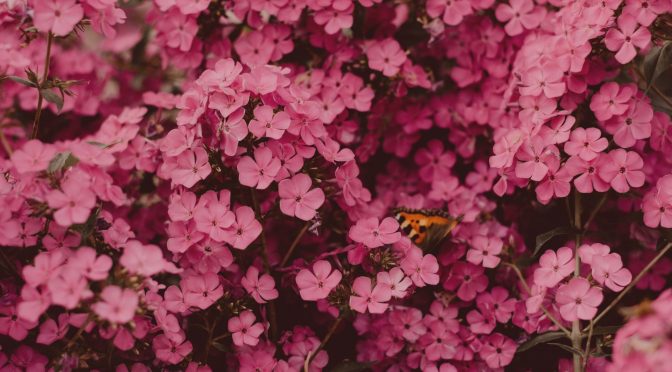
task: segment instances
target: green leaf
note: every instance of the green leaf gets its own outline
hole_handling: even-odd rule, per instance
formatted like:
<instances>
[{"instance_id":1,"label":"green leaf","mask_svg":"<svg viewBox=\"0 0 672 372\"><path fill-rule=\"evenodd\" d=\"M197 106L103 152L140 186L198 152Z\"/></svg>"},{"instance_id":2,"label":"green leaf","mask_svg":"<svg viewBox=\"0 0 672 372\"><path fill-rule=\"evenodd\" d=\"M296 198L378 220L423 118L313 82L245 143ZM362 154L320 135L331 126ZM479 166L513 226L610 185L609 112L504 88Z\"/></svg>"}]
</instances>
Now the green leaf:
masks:
<instances>
[{"instance_id":1,"label":"green leaf","mask_svg":"<svg viewBox=\"0 0 672 372\"><path fill-rule=\"evenodd\" d=\"M86 141L88 144L102 148L106 148L110 145L108 145L100 142L94 141Z\"/></svg>"},{"instance_id":2,"label":"green leaf","mask_svg":"<svg viewBox=\"0 0 672 372\"><path fill-rule=\"evenodd\" d=\"M647 87L647 91L666 70L669 69L672 64L672 42L667 41L660 47L653 48L646 56L642 65L643 73L646 79Z\"/></svg>"},{"instance_id":3,"label":"green leaf","mask_svg":"<svg viewBox=\"0 0 672 372\"><path fill-rule=\"evenodd\" d=\"M564 333L560 331L551 331L540 334L533 338L525 342L518 347L516 352L518 353L526 351L540 344L542 344L565 337Z\"/></svg>"},{"instance_id":4,"label":"green leaf","mask_svg":"<svg viewBox=\"0 0 672 372\"><path fill-rule=\"evenodd\" d=\"M583 351L577 349L571 346L564 344L552 342L547 343L550 345L552 345L558 347L562 349L571 353L576 354L580 356L583 356Z\"/></svg>"},{"instance_id":5,"label":"green leaf","mask_svg":"<svg viewBox=\"0 0 672 372\"><path fill-rule=\"evenodd\" d=\"M47 171L50 175L66 169L73 166L78 163L79 160L69 152L57 153L54 158L50 162L47 168Z\"/></svg>"},{"instance_id":6,"label":"green leaf","mask_svg":"<svg viewBox=\"0 0 672 372\"><path fill-rule=\"evenodd\" d=\"M557 236L566 235L570 234L573 231L568 227L559 227L554 229L547 232L541 234L536 237L536 242L534 251L533 256L537 255L541 249L548 241Z\"/></svg>"},{"instance_id":7,"label":"green leaf","mask_svg":"<svg viewBox=\"0 0 672 372\"><path fill-rule=\"evenodd\" d=\"M59 114L63 106L64 100L62 96L61 96L49 89L41 89L40 91L42 95L45 100L56 105L57 107Z\"/></svg>"},{"instance_id":8,"label":"green leaf","mask_svg":"<svg viewBox=\"0 0 672 372\"><path fill-rule=\"evenodd\" d=\"M30 87L36 87L36 84L26 79L16 76L7 76L8 79L20 84Z\"/></svg>"},{"instance_id":9,"label":"green leaf","mask_svg":"<svg viewBox=\"0 0 672 372\"><path fill-rule=\"evenodd\" d=\"M370 369L372 365L371 363L362 363L354 361L349 360L345 360L330 369L333 372L358 372Z\"/></svg>"}]
</instances>

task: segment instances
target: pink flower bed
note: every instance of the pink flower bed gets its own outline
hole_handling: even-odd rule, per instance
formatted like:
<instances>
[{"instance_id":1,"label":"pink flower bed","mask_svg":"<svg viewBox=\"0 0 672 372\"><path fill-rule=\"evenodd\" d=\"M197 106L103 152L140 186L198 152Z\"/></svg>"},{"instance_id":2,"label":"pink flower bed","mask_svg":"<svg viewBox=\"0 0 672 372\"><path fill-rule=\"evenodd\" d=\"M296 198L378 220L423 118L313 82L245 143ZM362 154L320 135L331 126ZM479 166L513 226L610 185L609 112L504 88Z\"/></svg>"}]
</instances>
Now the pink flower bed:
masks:
<instances>
[{"instance_id":1,"label":"pink flower bed","mask_svg":"<svg viewBox=\"0 0 672 372\"><path fill-rule=\"evenodd\" d=\"M672 258L672 71L672 2L668 0L152 0L0 0L0 371L400 371L672 371Z\"/></svg>"}]
</instances>

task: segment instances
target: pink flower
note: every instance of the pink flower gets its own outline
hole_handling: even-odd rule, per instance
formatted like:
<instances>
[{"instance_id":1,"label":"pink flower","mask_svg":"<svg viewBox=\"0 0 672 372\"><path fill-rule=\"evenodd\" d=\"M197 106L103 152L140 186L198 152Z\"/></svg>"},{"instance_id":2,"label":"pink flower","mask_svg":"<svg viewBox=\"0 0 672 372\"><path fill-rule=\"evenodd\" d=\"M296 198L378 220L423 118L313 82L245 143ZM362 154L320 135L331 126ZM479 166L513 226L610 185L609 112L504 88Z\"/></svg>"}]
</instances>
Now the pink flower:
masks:
<instances>
[{"instance_id":1,"label":"pink flower","mask_svg":"<svg viewBox=\"0 0 672 372\"><path fill-rule=\"evenodd\" d=\"M265 136L274 139L280 139L286 130L290 125L290 117L286 112L282 111L274 113L274 109L269 106L264 105L258 106L254 109L254 119L249 122L249 130L257 137L261 137Z\"/></svg>"},{"instance_id":2,"label":"pink flower","mask_svg":"<svg viewBox=\"0 0 672 372\"><path fill-rule=\"evenodd\" d=\"M85 299L90 298L93 294L88 288L87 281L82 275L72 270L61 270L58 275L54 276L47 284L47 286L51 295L51 299L54 304L63 306L67 309L72 309L76 307L81 299Z\"/></svg>"},{"instance_id":3,"label":"pink flower","mask_svg":"<svg viewBox=\"0 0 672 372\"><path fill-rule=\"evenodd\" d=\"M547 98L554 98L562 96L565 91L565 84L563 80L564 76L564 72L556 63L547 63L540 67L532 67L522 75L522 86L519 91L523 95L537 96L543 93ZM507 6L502 4L500 7Z\"/></svg>"},{"instance_id":4,"label":"pink flower","mask_svg":"<svg viewBox=\"0 0 672 372\"><path fill-rule=\"evenodd\" d=\"M451 274L443 284L444 288L451 290L457 289L457 296L464 301L470 301L474 299L478 293L482 292L488 287L488 279L484 274L484 268L481 266L477 266L467 262L459 261L452 267Z\"/></svg>"},{"instance_id":5,"label":"pink flower","mask_svg":"<svg viewBox=\"0 0 672 372\"><path fill-rule=\"evenodd\" d=\"M547 161L548 169L547 176L539 183L535 189L536 194L539 201L544 204L548 203L554 196L558 198L566 197L570 193L571 189L570 183L573 177L566 167L560 168L560 160L555 157L549 157Z\"/></svg>"},{"instance_id":6,"label":"pink flower","mask_svg":"<svg viewBox=\"0 0 672 372\"><path fill-rule=\"evenodd\" d=\"M174 338L176 337L168 337L164 334L160 334L152 339L152 347L158 360L171 364L176 364L180 362L193 351L193 347L190 341L185 341L184 337Z\"/></svg>"},{"instance_id":7,"label":"pink flower","mask_svg":"<svg viewBox=\"0 0 672 372\"><path fill-rule=\"evenodd\" d=\"M534 284L549 288L555 287L557 284L574 271L575 262L573 258L573 253L571 248L567 247L560 247L557 251L549 250L542 255L539 260L540 267L535 270L534 275Z\"/></svg>"},{"instance_id":8,"label":"pink flower","mask_svg":"<svg viewBox=\"0 0 672 372\"><path fill-rule=\"evenodd\" d=\"M248 127L243 119L245 110L239 109L221 121L218 126L218 131L221 132L222 142L220 143L220 147L224 152L225 155L230 156L236 155L238 148L238 143L248 135Z\"/></svg>"},{"instance_id":9,"label":"pink flower","mask_svg":"<svg viewBox=\"0 0 672 372\"><path fill-rule=\"evenodd\" d=\"M299 290L302 299L306 301L314 301L326 298L332 289L338 285L343 275L337 270L332 271L331 264L327 261L321 260L314 263L312 268L312 272L306 269L302 269L297 275L295 280Z\"/></svg>"},{"instance_id":10,"label":"pink flower","mask_svg":"<svg viewBox=\"0 0 672 372\"><path fill-rule=\"evenodd\" d=\"M266 274L259 276L259 270L254 266L249 267L245 276L241 279L241 283L245 289L253 298L256 302L262 304L274 299L278 298L279 294L275 287L275 283L273 279L270 275Z\"/></svg>"},{"instance_id":11,"label":"pink flower","mask_svg":"<svg viewBox=\"0 0 672 372\"><path fill-rule=\"evenodd\" d=\"M526 29L530 30L538 27L543 20L546 14L544 7L535 7L533 1L529 0L510 0L509 4L500 4L496 9L495 14L498 21L507 22L504 28L507 34L511 36L515 36L520 34Z\"/></svg>"},{"instance_id":12,"label":"pink flower","mask_svg":"<svg viewBox=\"0 0 672 372\"><path fill-rule=\"evenodd\" d=\"M466 16L473 13L470 1L460 0L428 0L426 6L428 15L433 18L441 18L443 22L451 26L459 25Z\"/></svg>"},{"instance_id":13,"label":"pink flower","mask_svg":"<svg viewBox=\"0 0 672 372\"><path fill-rule=\"evenodd\" d=\"M11 307L4 307L0 308L0 334L8 336L17 341L23 340L27 337L29 330L34 328L40 323L36 321L30 321L16 316L15 312L15 308L10 306Z\"/></svg>"},{"instance_id":14,"label":"pink flower","mask_svg":"<svg viewBox=\"0 0 672 372\"><path fill-rule=\"evenodd\" d=\"M476 265L481 264L487 268L495 268L501 260L497 255L502 252L503 243L500 239L493 237L489 237L478 235L472 239L471 249L467 253L466 260Z\"/></svg>"},{"instance_id":15,"label":"pink flower","mask_svg":"<svg viewBox=\"0 0 672 372\"><path fill-rule=\"evenodd\" d=\"M510 364L513 359L517 346L515 342L507 337L499 333L494 333L488 337L486 343L485 341L480 351L480 354L483 359L490 368L495 369L501 368Z\"/></svg>"},{"instance_id":16,"label":"pink flower","mask_svg":"<svg viewBox=\"0 0 672 372\"><path fill-rule=\"evenodd\" d=\"M67 335L69 328L69 316L66 314L60 314L58 317L58 322L53 319L47 319L40 327L40 332L37 338L36 342L42 344L46 345L50 345L55 342L61 339Z\"/></svg>"},{"instance_id":17,"label":"pink flower","mask_svg":"<svg viewBox=\"0 0 672 372\"><path fill-rule=\"evenodd\" d=\"M590 282L584 278L578 277L570 279L569 284L561 285L557 291L556 298L562 318L568 321L573 321L578 319L589 320L593 318L597 312L597 307L602 302L603 296L602 291L597 287L591 287Z\"/></svg>"},{"instance_id":18,"label":"pink flower","mask_svg":"<svg viewBox=\"0 0 672 372\"><path fill-rule=\"evenodd\" d=\"M236 166L239 173L239 180L241 184L251 187L255 187L262 190L267 188L273 181L281 167L280 160L272 155L272 151L266 147L262 147L254 149L254 159L248 156L242 157Z\"/></svg>"},{"instance_id":19,"label":"pink flower","mask_svg":"<svg viewBox=\"0 0 672 372\"><path fill-rule=\"evenodd\" d=\"M609 190L609 183L604 181L601 177L598 176L598 172L603 162L603 157L608 157L608 155L601 155L597 158L588 162L583 160L577 156L573 156L569 158L565 165L565 169L572 175L574 176L578 175L573 182L577 190L582 193L590 193L594 191L601 192Z\"/></svg>"},{"instance_id":20,"label":"pink flower","mask_svg":"<svg viewBox=\"0 0 672 372\"><path fill-rule=\"evenodd\" d=\"M608 153L609 161L605 161L599 169L599 177L606 182L609 183L614 190L620 193L624 193L629 191L631 187L642 187L645 181L645 176L642 170L644 163L640 155L632 151L627 152L622 149L616 149Z\"/></svg>"},{"instance_id":21,"label":"pink flower","mask_svg":"<svg viewBox=\"0 0 672 372\"><path fill-rule=\"evenodd\" d=\"M644 214L644 222L646 226L653 228L659 227L659 225L665 228L672 228L672 194L668 191L672 185L672 175L667 175L658 179L656 187L646 194L642 202L642 210Z\"/></svg>"},{"instance_id":22,"label":"pink flower","mask_svg":"<svg viewBox=\"0 0 672 372\"><path fill-rule=\"evenodd\" d=\"M34 9L33 22L36 28L42 32L51 32L57 36L65 36L69 34L75 26L83 17L83 8L74 0L35 0L33 8Z\"/></svg>"},{"instance_id":23,"label":"pink flower","mask_svg":"<svg viewBox=\"0 0 672 372\"><path fill-rule=\"evenodd\" d=\"M56 153L52 146L45 146L40 140L29 140L19 149L12 154L11 159L15 167L19 173L37 172L45 170Z\"/></svg>"},{"instance_id":24,"label":"pink flower","mask_svg":"<svg viewBox=\"0 0 672 372\"><path fill-rule=\"evenodd\" d=\"M157 245L144 245L137 241L133 240L126 243L122 255L118 261L131 273L149 277L163 271L166 267L167 262L164 260L162 251Z\"/></svg>"},{"instance_id":25,"label":"pink flower","mask_svg":"<svg viewBox=\"0 0 672 372\"><path fill-rule=\"evenodd\" d=\"M517 163L515 171L517 177L522 178L528 178L534 181L540 181L545 177L548 172L548 165L545 165L549 158L556 157L558 152L557 148L554 146L547 146L541 137L535 136L523 145L517 155L517 158L521 161Z\"/></svg>"},{"instance_id":26,"label":"pink flower","mask_svg":"<svg viewBox=\"0 0 672 372\"><path fill-rule=\"evenodd\" d=\"M620 255L615 253L611 253L593 260L591 265L593 278L600 284L605 286L616 292L620 291L632 281L632 275L628 269L624 268Z\"/></svg>"},{"instance_id":27,"label":"pink flower","mask_svg":"<svg viewBox=\"0 0 672 372\"><path fill-rule=\"evenodd\" d=\"M88 180L82 177L77 177L73 176L68 178L61 186L61 190L53 190L47 194L46 198L50 207L56 209L54 216L55 221L64 228L74 224L82 224L86 222L90 214L91 210L96 205L96 196L91 190L90 184Z\"/></svg>"},{"instance_id":28,"label":"pink flower","mask_svg":"<svg viewBox=\"0 0 672 372\"><path fill-rule=\"evenodd\" d=\"M256 220L254 211L249 206L241 206L236 208L235 213L235 220L231 226L225 229L224 235L224 240L234 248L239 249L246 249L251 243L255 241L262 231L262 226L260 222Z\"/></svg>"},{"instance_id":29,"label":"pink flower","mask_svg":"<svg viewBox=\"0 0 672 372\"><path fill-rule=\"evenodd\" d=\"M405 276L403 271L400 268L396 267L387 272L385 271L381 271L377 273L376 280L378 284L389 287L392 297L402 298L406 296L406 291L412 283L411 279L409 277Z\"/></svg>"},{"instance_id":30,"label":"pink flower","mask_svg":"<svg viewBox=\"0 0 672 372\"><path fill-rule=\"evenodd\" d=\"M564 144L564 151L571 156L576 155L586 161L590 161L596 158L600 152L604 151L608 146L608 142L606 138L601 137L601 133L599 129L595 128L577 128L571 132L570 140Z\"/></svg>"},{"instance_id":31,"label":"pink flower","mask_svg":"<svg viewBox=\"0 0 672 372\"><path fill-rule=\"evenodd\" d=\"M202 309L206 309L216 302L220 298L223 296L223 288L220 282L218 275L209 272L204 274L189 276L182 279L180 286L184 295L184 303L188 306L193 306Z\"/></svg>"},{"instance_id":32,"label":"pink flower","mask_svg":"<svg viewBox=\"0 0 672 372\"><path fill-rule=\"evenodd\" d=\"M392 244L398 241L401 237L401 233L398 232L399 226L398 222L394 218L386 217L381 223L376 217L372 217L358 220L356 224L350 228L348 235L350 238L356 242L362 243L369 248L374 248L382 246L386 244Z\"/></svg>"},{"instance_id":33,"label":"pink flower","mask_svg":"<svg viewBox=\"0 0 672 372\"><path fill-rule=\"evenodd\" d=\"M390 312L389 319L390 323L401 335L404 339L411 342L415 342L418 338L426 333L427 329L422 322L423 318L422 313L420 310L413 308L403 309Z\"/></svg>"},{"instance_id":34,"label":"pink flower","mask_svg":"<svg viewBox=\"0 0 672 372\"><path fill-rule=\"evenodd\" d=\"M590 104L591 109L599 121L605 121L616 115L621 115L625 113L629 106L628 104L636 91L632 86L628 85L621 87L615 82L608 82L603 84L598 92L593 95Z\"/></svg>"},{"instance_id":35,"label":"pink flower","mask_svg":"<svg viewBox=\"0 0 672 372\"><path fill-rule=\"evenodd\" d=\"M366 53L368 60L368 65L371 69L382 72L386 76L390 77L395 75L399 72L400 68L406 60L406 55L396 40L390 38L375 42L366 49Z\"/></svg>"},{"instance_id":36,"label":"pink flower","mask_svg":"<svg viewBox=\"0 0 672 372\"><path fill-rule=\"evenodd\" d=\"M353 283L352 288L354 295L351 295L349 301L350 308L360 313L364 313L368 310L371 314L378 314L382 313L387 309L388 305L387 301L391 300L391 290L387 287L377 284L373 288L371 278L360 276L355 279Z\"/></svg>"},{"instance_id":37,"label":"pink flower","mask_svg":"<svg viewBox=\"0 0 672 372\"><path fill-rule=\"evenodd\" d=\"M96 251L92 248L88 247L80 247L73 256L69 257L68 267L76 270L91 280L99 281L107 278L109 270L110 270L113 264L112 259L106 255L96 255Z\"/></svg>"},{"instance_id":38,"label":"pink flower","mask_svg":"<svg viewBox=\"0 0 672 372\"><path fill-rule=\"evenodd\" d=\"M218 242L224 241L230 238L231 227L236 221L236 216L233 212L229 210L230 204L230 192L227 190L223 190L216 194L212 190L203 195L194 209L193 218L196 223L197 230L209 235L212 239Z\"/></svg>"},{"instance_id":39,"label":"pink flower","mask_svg":"<svg viewBox=\"0 0 672 372\"><path fill-rule=\"evenodd\" d=\"M197 182L206 178L210 174L212 170L208 160L208 155L205 149L198 147L194 149L182 152L177 158L177 167L171 171L171 177L174 183L182 185L189 188L196 184Z\"/></svg>"},{"instance_id":40,"label":"pink flower","mask_svg":"<svg viewBox=\"0 0 672 372\"><path fill-rule=\"evenodd\" d=\"M308 221L314 218L317 210L325 202L325 195L321 188L310 189L312 183L310 177L302 172L290 178L279 182L278 189L278 194L280 198L280 210L285 214L289 216L294 216L304 221Z\"/></svg>"},{"instance_id":41,"label":"pink flower","mask_svg":"<svg viewBox=\"0 0 672 372\"><path fill-rule=\"evenodd\" d=\"M228 331L231 332L233 343L237 346L249 345L253 346L257 345L259 341L259 336L264 332L264 326L260 323L255 323L256 318L253 312L245 309L238 317L231 317L228 321Z\"/></svg>"},{"instance_id":42,"label":"pink flower","mask_svg":"<svg viewBox=\"0 0 672 372\"><path fill-rule=\"evenodd\" d=\"M406 275L408 275L415 285L419 287L422 287L428 284L433 285L438 284L439 280L438 269L439 271L439 265L436 257L430 254L423 255L421 249L416 247L411 247L404 258L400 263L400 266Z\"/></svg>"},{"instance_id":43,"label":"pink flower","mask_svg":"<svg viewBox=\"0 0 672 372\"><path fill-rule=\"evenodd\" d=\"M427 333L420 338L419 343L424 346L424 353L428 360L435 361L442 359L453 359L456 353L456 348L460 341L457 335L450 331L444 323L440 322L436 322L427 328Z\"/></svg>"},{"instance_id":44,"label":"pink flower","mask_svg":"<svg viewBox=\"0 0 672 372\"><path fill-rule=\"evenodd\" d=\"M113 323L129 323L133 318L138 305L139 300L137 294L133 290L112 285L109 285L104 288L100 296L101 300L92 305L93 311L101 318L109 321Z\"/></svg>"},{"instance_id":45,"label":"pink flower","mask_svg":"<svg viewBox=\"0 0 672 372\"><path fill-rule=\"evenodd\" d=\"M649 31L646 27L639 27L636 19L629 14L625 13L617 18L618 28L612 28L605 34L605 44L610 51L617 52L615 56L616 60L624 65L634 59L637 53L635 47L642 49L646 48L649 44L651 40L651 35Z\"/></svg>"},{"instance_id":46,"label":"pink flower","mask_svg":"<svg viewBox=\"0 0 672 372\"><path fill-rule=\"evenodd\" d=\"M652 132L652 121L654 116L654 112L651 106L646 101L637 101L631 103L625 114L613 117L604 123L606 131L614 136L614 142L618 145L624 148L628 148L634 146L638 140L646 139L650 137Z\"/></svg>"}]
</instances>

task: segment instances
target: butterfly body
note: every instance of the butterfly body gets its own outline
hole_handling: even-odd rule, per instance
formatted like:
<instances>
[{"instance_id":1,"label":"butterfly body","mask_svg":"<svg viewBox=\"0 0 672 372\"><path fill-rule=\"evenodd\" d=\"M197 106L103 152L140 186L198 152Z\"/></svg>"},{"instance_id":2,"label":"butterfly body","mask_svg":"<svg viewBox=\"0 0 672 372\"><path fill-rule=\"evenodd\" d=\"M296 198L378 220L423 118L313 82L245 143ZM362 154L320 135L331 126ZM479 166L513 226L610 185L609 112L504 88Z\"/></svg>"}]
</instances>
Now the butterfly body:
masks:
<instances>
[{"instance_id":1,"label":"butterfly body","mask_svg":"<svg viewBox=\"0 0 672 372\"><path fill-rule=\"evenodd\" d=\"M461 218L454 218L444 211L435 209L421 209L395 208L393 211L395 219L399 222L402 232L416 245L424 249L430 249L436 247L453 229L459 222Z\"/></svg>"}]
</instances>

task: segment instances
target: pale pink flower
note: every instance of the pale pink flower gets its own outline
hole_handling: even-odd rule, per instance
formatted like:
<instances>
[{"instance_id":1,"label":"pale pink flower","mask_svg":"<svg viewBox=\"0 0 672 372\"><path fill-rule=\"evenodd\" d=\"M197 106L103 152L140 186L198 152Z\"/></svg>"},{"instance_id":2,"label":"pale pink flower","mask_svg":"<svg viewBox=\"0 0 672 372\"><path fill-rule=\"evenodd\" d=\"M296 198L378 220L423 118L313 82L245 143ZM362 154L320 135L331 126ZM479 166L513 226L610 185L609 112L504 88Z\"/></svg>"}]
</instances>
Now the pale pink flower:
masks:
<instances>
[{"instance_id":1,"label":"pale pink flower","mask_svg":"<svg viewBox=\"0 0 672 372\"><path fill-rule=\"evenodd\" d=\"M374 248L382 246L386 244L392 244L398 241L401 237L401 233L398 231L399 227L399 223L393 218L387 216L381 223L376 217L372 217L358 220L355 225L350 228L348 236L356 242L362 243L370 248Z\"/></svg>"},{"instance_id":2,"label":"pale pink flower","mask_svg":"<svg viewBox=\"0 0 672 372\"><path fill-rule=\"evenodd\" d=\"M83 7L74 0L34 0L33 5L34 13L33 18L33 22L36 28L42 32L51 32L57 36L65 36L69 34L75 26L83 17Z\"/></svg>"},{"instance_id":3,"label":"pale pink flower","mask_svg":"<svg viewBox=\"0 0 672 372\"><path fill-rule=\"evenodd\" d=\"M281 167L281 163L279 159L273 156L272 151L266 147L262 147L254 149L254 159L248 156L242 157L237 164L237 168L239 175L239 180L241 184L263 190L267 188L273 181Z\"/></svg>"},{"instance_id":4,"label":"pale pink flower","mask_svg":"<svg viewBox=\"0 0 672 372\"><path fill-rule=\"evenodd\" d=\"M549 250L542 255L539 260L540 267L535 270L534 275L534 283L544 287L551 288L555 286L574 271L575 260L574 262L572 249L568 247L560 247L557 251Z\"/></svg>"}]
</instances>

